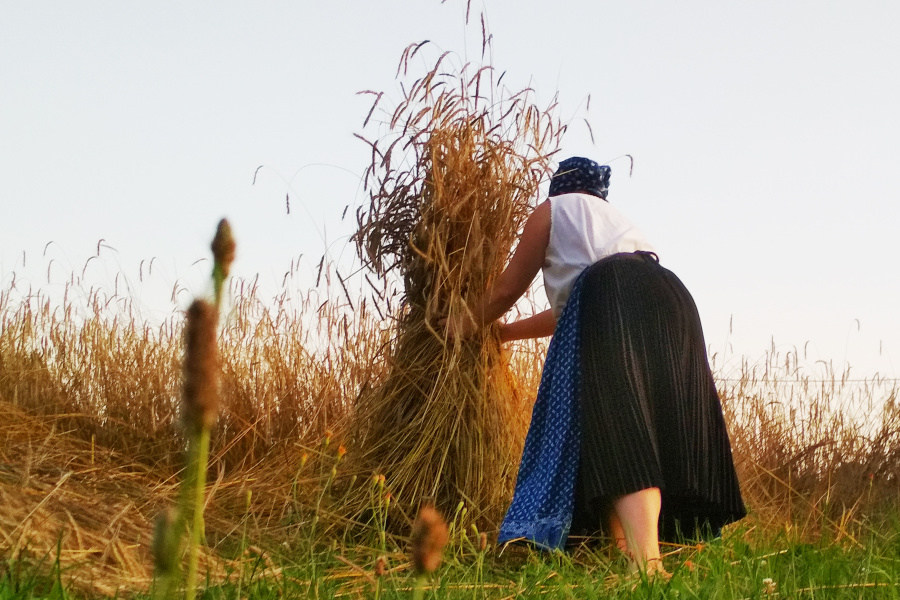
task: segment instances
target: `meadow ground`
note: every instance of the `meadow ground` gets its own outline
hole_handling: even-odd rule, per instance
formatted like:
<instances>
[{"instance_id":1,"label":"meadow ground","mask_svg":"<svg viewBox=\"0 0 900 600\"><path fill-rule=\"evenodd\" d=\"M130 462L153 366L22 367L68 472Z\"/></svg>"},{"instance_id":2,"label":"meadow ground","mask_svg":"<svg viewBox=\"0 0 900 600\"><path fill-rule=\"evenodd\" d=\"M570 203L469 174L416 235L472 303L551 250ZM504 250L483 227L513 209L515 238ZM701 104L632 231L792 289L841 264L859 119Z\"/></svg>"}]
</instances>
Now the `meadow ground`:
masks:
<instances>
[{"instance_id":1,"label":"meadow ground","mask_svg":"<svg viewBox=\"0 0 900 600\"><path fill-rule=\"evenodd\" d=\"M596 541L563 553L547 553L519 546L494 547L498 519L506 506L461 505L446 511L450 540L438 570L421 583L425 597L459 598L566 597L727 598L792 597L827 598L898 597L900 587L900 422L893 384L873 378L859 383L837 373L812 376L800 367L797 353L770 352L763 361L717 373L749 516L709 543L667 547L665 563L673 578L647 580L630 573L623 558ZM391 495L390 482L362 464L351 424L358 390L383 378L389 360L384 350L391 333L376 314L334 299L315 304L313 314L261 301L240 282L234 282L234 306L220 327L222 413L213 432L205 504L205 531L199 565L202 598L338 597L407 598L417 591L407 552L415 506ZM185 444L179 421L183 324L181 312L155 327L128 316L128 300L94 293L88 312L35 293L21 295L11 288L0 292L0 529L3 561L0 571L0 598L154 596L153 520L178 498ZM522 397L534 397L544 345L535 343L514 346L507 357Z\"/></svg>"}]
</instances>

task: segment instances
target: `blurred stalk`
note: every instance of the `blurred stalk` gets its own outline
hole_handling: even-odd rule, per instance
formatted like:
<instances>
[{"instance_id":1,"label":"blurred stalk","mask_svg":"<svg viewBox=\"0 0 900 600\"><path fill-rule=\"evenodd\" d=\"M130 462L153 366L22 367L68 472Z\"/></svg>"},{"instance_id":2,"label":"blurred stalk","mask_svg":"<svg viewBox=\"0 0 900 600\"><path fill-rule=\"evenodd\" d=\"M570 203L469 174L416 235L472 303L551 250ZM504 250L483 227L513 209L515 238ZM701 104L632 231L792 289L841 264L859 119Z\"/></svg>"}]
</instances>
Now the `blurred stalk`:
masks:
<instances>
[{"instance_id":1,"label":"blurred stalk","mask_svg":"<svg viewBox=\"0 0 900 600\"><path fill-rule=\"evenodd\" d=\"M178 577L178 564L181 553L181 538L189 522L188 566L185 584L185 599L195 600L200 545L204 532L203 513L211 431L217 419L220 401L219 388L220 368L217 343L218 321L223 290L235 252L235 245L228 222L223 219L219 224L211 246L214 259L212 275L214 290L214 303L197 298L188 309L185 331L183 402L183 423L188 443L185 477L181 489L181 508L174 520L170 514L158 524L154 544L157 572L160 582L155 594L157 598L172 598L174 583Z\"/></svg>"}]
</instances>

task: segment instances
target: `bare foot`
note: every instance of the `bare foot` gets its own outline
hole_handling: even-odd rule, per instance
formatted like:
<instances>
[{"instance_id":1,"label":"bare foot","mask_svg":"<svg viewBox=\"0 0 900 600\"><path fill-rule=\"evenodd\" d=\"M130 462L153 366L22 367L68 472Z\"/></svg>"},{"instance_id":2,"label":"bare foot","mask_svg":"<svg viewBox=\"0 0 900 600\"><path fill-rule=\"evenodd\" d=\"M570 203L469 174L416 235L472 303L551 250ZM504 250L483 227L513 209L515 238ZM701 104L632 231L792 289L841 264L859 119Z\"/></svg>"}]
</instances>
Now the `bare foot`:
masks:
<instances>
[{"instance_id":1,"label":"bare foot","mask_svg":"<svg viewBox=\"0 0 900 600\"><path fill-rule=\"evenodd\" d=\"M644 564L631 560L629 572L634 575L643 574L650 578L659 578L667 582L673 576L664 567L662 560L657 558L647 560Z\"/></svg>"},{"instance_id":2,"label":"bare foot","mask_svg":"<svg viewBox=\"0 0 900 600\"><path fill-rule=\"evenodd\" d=\"M671 580L672 575L665 569L661 559L650 559L646 565L646 573L648 577L659 578L665 581Z\"/></svg>"}]
</instances>

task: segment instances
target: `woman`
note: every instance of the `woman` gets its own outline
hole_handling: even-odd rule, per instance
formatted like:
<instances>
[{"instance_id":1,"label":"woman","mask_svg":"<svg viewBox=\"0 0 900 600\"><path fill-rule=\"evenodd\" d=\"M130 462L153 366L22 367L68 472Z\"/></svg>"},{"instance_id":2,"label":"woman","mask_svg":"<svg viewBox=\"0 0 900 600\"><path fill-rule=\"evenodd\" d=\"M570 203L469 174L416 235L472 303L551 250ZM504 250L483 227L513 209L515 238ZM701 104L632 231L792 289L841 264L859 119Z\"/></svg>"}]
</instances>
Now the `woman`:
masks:
<instances>
[{"instance_id":1,"label":"woman","mask_svg":"<svg viewBox=\"0 0 900 600\"><path fill-rule=\"evenodd\" d=\"M517 479L515 496L500 531L500 542L523 538L543 547L563 547L571 530L586 533L606 531L642 571L662 571L658 541L717 534L721 526L745 515L720 404L709 366L698 311L689 293L674 274L662 267L644 235L606 201L610 168L578 156L561 162L550 183L549 197L529 216L512 259L493 287L471 307L471 315L448 320L448 335L462 338L501 317L521 297L541 269L551 308L535 316L500 326L501 341L553 335Z\"/></svg>"}]
</instances>

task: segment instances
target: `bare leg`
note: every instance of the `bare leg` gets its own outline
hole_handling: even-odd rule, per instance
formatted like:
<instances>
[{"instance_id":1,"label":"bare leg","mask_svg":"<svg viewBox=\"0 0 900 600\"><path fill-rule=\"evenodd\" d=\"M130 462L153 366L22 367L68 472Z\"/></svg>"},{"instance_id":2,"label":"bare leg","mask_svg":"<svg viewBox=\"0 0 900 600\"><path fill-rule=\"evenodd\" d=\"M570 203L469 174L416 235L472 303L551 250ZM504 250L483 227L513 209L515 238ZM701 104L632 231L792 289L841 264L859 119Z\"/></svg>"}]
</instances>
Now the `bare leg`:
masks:
<instances>
[{"instance_id":1,"label":"bare leg","mask_svg":"<svg viewBox=\"0 0 900 600\"><path fill-rule=\"evenodd\" d=\"M659 488L649 488L630 494L626 495L616 500L613 507L613 518L617 517L623 531L628 554L634 561L637 568L648 573L665 572L661 564L658 537L658 526L661 504L661 497Z\"/></svg>"}]
</instances>

